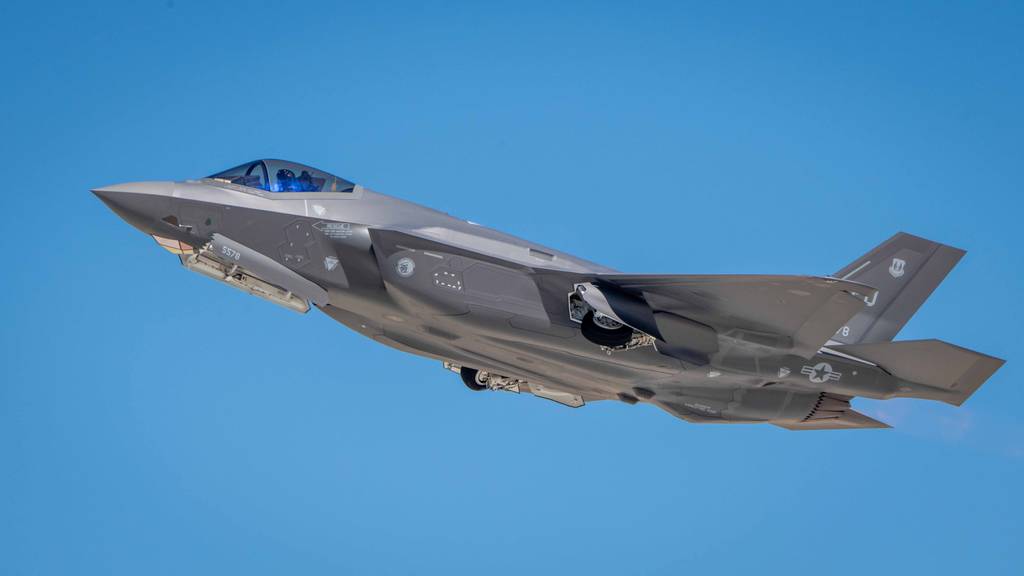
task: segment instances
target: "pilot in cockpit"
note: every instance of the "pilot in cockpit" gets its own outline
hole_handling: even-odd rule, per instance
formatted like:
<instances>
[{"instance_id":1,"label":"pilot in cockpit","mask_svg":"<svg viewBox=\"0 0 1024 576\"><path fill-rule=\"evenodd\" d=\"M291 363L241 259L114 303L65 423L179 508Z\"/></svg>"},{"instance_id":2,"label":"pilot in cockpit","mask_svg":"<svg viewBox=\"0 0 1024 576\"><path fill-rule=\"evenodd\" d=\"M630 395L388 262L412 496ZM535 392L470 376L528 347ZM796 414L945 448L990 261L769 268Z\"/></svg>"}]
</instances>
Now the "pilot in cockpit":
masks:
<instances>
[{"instance_id":1,"label":"pilot in cockpit","mask_svg":"<svg viewBox=\"0 0 1024 576\"><path fill-rule=\"evenodd\" d=\"M281 168L276 174L277 182L279 191L283 191L287 192L292 191L298 191L297 185L294 173L290 170Z\"/></svg>"},{"instance_id":2,"label":"pilot in cockpit","mask_svg":"<svg viewBox=\"0 0 1024 576\"><path fill-rule=\"evenodd\" d=\"M302 170L302 171L298 178L299 189L306 192L319 191L319 187L314 183L312 175L306 170Z\"/></svg>"},{"instance_id":3,"label":"pilot in cockpit","mask_svg":"<svg viewBox=\"0 0 1024 576\"><path fill-rule=\"evenodd\" d=\"M294 172L288 169L281 169L276 173L279 190L285 192L313 192L318 191L318 187L314 181L312 176L307 170L302 170L301 174L296 178Z\"/></svg>"}]
</instances>

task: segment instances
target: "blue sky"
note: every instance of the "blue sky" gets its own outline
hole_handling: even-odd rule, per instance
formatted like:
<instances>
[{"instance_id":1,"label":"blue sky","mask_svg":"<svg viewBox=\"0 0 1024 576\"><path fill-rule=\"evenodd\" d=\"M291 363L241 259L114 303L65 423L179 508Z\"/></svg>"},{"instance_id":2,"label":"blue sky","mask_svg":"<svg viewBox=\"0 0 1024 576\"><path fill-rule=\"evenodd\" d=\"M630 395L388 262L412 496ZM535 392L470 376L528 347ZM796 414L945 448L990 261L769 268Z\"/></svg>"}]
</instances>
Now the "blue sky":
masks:
<instances>
[{"instance_id":1,"label":"blue sky","mask_svg":"<svg viewBox=\"0 0 1024 576\"><path fill-rule=\"evenodd\" d=\"M1020 331L1023 308L1021 135L1024 131L1024 14L1019 3L628 3L219 3L167 0L117 3L2 3L0 152L6 161L5 294L0 332L0 571L11 574L550 573L635 574L724 573L1021 573L1024 466ZM861 409L895 425L894 430L794 433L767 426L690 426L649 406L597 403L575 411L526 396L470 393L440 365L365 341L321 314L297 315L195 276L91 197L88 188L123 181L196 177L265 155L310 163L369 186L631 272L820 274L833 272L900 229L961 247L969 253L898 338L941 338L1009 361L962 409L924 402L856 403Z\"/></svg>"}]
</instances>

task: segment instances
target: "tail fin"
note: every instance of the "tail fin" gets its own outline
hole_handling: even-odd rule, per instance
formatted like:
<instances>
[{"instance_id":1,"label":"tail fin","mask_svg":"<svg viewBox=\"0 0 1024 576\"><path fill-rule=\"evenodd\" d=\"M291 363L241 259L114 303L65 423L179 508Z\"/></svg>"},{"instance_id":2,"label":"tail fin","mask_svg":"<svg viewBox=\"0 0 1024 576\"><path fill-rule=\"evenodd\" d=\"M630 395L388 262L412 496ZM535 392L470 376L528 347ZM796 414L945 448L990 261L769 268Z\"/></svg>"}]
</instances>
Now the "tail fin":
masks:
<instances>
[{"instance_id":1,"label":"tail fin","mask_svg":"<svg viewBox=\"0 0 1024 576\"><path fill-rule=\"evenodd\" d=\"M834 350L867 360L878 365L900 380L900 396L938 400L959 406L971 395L997 370L1004 364L1003 360L937 340L910 341L871 343L835 346Z\"/></svg>"},{"instance_id":2,"label":"tail fin","mask_svg":"<svg viewBox=\"0 0 1024 576\"><path fill-rule=\"evenodd\" d=\"M838 272L835 277L858 282L874 287L879 291L870 298L865 298L867 306L834 335L832 340L847 344L866 342L882 342L891 340L930 295L965 253L965 251L904 233L898 233L891 238Z\"/></svg>"}]
</instances>

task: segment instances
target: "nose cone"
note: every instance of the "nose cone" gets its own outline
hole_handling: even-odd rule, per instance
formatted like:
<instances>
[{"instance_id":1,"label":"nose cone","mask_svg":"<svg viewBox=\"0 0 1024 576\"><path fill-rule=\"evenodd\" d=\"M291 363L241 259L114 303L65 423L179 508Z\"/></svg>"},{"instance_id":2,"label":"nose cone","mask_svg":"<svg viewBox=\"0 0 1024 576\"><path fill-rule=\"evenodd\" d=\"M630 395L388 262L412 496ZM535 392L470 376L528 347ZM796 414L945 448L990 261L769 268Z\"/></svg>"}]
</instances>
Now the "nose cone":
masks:
<instances>
[{"instance_id":1,"label":"nose cone","mask_svg":"<svg viewBox=\"0 0 1024 576\"><path fill-rule=\"evenodd\" d=\"M169 213L174 190L174 182L150 181L110 185L92 190L110 209L127 222L137 228L147 233L153 233L153 226L163 217Z\"/></svg>"}]
</instances>

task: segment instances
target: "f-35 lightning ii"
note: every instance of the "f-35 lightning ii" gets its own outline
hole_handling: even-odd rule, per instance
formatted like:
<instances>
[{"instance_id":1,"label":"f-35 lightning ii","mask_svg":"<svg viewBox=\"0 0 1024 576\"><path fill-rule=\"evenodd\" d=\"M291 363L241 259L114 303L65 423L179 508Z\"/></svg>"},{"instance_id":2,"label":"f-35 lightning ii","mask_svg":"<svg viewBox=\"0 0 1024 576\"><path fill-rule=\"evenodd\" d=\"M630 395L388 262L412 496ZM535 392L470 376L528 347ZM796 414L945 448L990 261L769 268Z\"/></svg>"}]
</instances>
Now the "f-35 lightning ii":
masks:
<instances>
[{"instance_id":1,"label":"f-35 lightning ii","mask_svg":"<svg viewBox=\"0 0 1024 576\"><path fill-rule=\"evenodd\" d=\"M293 162L265 158L196 180L125 183L92 190L118 215L179 257L183 267L300 313L316 307L356 332L399 350L439 360L471 389L530 393L574 408L599 400L651 403L686 421L702 423L769 423L794 430L889 427L851 408L851 398L920 398L960 405L1003 364L1002 360L937 340L891 341L962 256L964 251L904 233L897 234L831 276L751 275L657 275L627 274L424 207L375 192L332 174Z\"/></svg>"}]
</instances>

